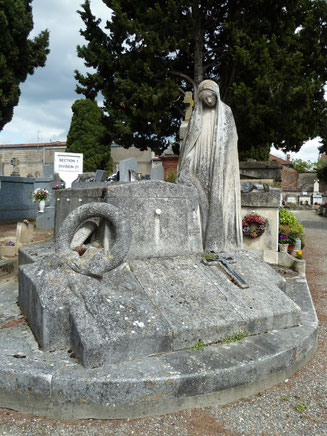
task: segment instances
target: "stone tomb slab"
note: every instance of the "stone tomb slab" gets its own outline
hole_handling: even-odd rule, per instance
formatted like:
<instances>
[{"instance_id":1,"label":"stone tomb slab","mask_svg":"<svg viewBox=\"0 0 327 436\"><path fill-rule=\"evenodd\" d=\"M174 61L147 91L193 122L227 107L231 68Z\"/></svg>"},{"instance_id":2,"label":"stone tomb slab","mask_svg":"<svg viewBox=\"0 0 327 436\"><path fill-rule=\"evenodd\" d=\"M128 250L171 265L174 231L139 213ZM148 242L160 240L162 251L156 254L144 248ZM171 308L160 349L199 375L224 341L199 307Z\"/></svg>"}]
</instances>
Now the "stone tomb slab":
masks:
<instances>
[{"instance_id":1,"label":"stone tomb slab","mask_svg":"<svg viewBox=\"0 0 327 436\"><path fill-rule=\"evenodd\" d=\"M158 309L168 323L173 334L173 351L193 346L200 340L206 343L216 342L228 336L242 331L249 335L255 335L281 328L286 328L301 324L301 316L299 307L283 293L284 280L266 264L258 259L254 253L243 252L226 254L226 258L232 256L234 261L231 266L250 286L246 289L242 289L233 283L225 273L217 265L207 266L202 263L201 257L195 256L160 259L136 260L132 262L134 274L151 301Z\"/></svg>"}]
</instances>

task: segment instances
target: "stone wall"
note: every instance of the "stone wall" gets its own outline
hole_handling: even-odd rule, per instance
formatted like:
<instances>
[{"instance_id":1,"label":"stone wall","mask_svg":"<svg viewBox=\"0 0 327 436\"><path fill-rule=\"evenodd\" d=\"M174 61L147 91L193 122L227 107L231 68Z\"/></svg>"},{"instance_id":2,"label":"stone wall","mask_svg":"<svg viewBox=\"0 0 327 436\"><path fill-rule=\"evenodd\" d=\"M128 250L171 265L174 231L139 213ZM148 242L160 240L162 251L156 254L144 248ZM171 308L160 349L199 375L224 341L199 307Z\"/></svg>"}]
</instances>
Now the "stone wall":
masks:
<instances>
[{"instance_id":1,"label":"stone wall","mask_svg":"<svg viewBox=\"0 0 327 436\"><path fill-rule=\"evenodd\" d=\"M282 170L282 179L281 186L282 190L293 191L297 191L298 189L298 185L299 173L292 167L285 165L283 165Z\"/></svg>"},{"instance_id":2,"label":"stone wall","mask_svg":"<svg viewBox=\"0 0 327 436\"><path fill-rule=\"evenodd\" d=\"M53 164L54 160L54 152L64 152L63 147L42 147L44 146L36 147L21 147L9 148L5 149L0 147L0 159L2 167L2 175L6 176L10 176L13 170L13 166L11 164L11 159L15 158L19 160L19 173L21 177L44 177L44 165L49 164Z\"/></svg>"},{"instance_id":3,"label":"stone wall","mask_svg":"<svg viewBox=\"0 0 327 436\"><path fill-rule=\"evenodd\" d=\"M262 180L271 179L277 182L281 182L281 166L278 162L274 161L261 162L253 161L247 162L241 162L239 163L241 179L251 179Z\"/></svg>"},{"instance_id":4,"label":"stone wall","mask_svg":"<svg viewBox=\"0 0 327 436\"><path fill-rule=\"evenodd\" d=\"M142 151L140 149L133 147L127 149L123 147L116 144L112 144L111 149L111 154L113 161L113 170L114 172L118 171L119 161L129 158L132 158L136 159L138 166L138 173L141 173L143 175L151 175L152 163L152 158L154 157L154 153L149 149Z\"/></svg>"}]
</instances>

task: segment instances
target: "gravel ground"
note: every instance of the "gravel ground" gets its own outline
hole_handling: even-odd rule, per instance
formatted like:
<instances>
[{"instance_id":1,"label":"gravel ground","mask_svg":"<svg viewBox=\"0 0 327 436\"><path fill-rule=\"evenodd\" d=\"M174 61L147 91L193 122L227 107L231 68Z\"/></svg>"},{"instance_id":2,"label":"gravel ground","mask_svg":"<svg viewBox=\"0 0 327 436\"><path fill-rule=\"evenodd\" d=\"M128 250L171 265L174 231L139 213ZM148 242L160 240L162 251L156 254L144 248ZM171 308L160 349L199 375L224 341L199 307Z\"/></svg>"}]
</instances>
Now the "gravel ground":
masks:
<instances>
[{"instance_id":1,"label":"gravel ground","mask_svg":"<svg viewBox=\"0 0 327 436\"><path fill-rule=\"evenodd\" d=\"M189 410L167 415L134 420L107 421L99 420L56 420L23 414L0 408L0 435L14 435L61 436L88 435L92 436L109 435L125 436L130 435L152 435L205 436L222 435L226 436L247 435L286 435L290 436L327 435L327 329L327 219L316 215L313 211L296 211L296 213L306 228L306 244L303 257L307 260L307 278L319 319L319 342L318 349L311 361L289 379L282 383L252 397L228 405Z\"/></svg>"}]
</instances>

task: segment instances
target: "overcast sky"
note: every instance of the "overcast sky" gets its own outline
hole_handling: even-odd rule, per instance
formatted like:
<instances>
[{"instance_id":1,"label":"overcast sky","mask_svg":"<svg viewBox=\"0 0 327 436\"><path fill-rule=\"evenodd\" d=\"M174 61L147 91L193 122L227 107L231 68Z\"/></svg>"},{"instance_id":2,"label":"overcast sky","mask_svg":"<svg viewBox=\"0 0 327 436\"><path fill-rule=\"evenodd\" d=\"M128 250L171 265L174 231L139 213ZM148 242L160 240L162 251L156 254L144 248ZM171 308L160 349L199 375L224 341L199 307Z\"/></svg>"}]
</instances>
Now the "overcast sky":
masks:
<instances>
[{"instance_id":1,"label":"overcast sky","mask_svg":"<svg viewBox=\"0 0 327 436\"><path fill-rule=\"evenodd\" d=\"M81 97L75 93L76 82L74 78L74 69L85 71L83 61L76 56L76 46L84 44L85 40L80 36L79 30L84 24L77 12L84 0L33 0L32 6L33 8L34 28L31 38L46 28L50 31L50 51L45 68L37 68L33 76L28 76L25 83L21 85L21 95L19 104L14 110L14 116L11 122L7 124L0 133L0 144L12 144L57 141L65 141L69 128L72 116L71 107L75 100ZM318 140L313 140L304 145L298 154L291 153L291 159L300 158L306 160L316 161L318 157ZM103 4L102 0L91 0L91 7L93 14L105 21L109 18L110 14L108 7ZM272 153L285 158L284 153L272 150Z\"/></svg>"}]
</instances>

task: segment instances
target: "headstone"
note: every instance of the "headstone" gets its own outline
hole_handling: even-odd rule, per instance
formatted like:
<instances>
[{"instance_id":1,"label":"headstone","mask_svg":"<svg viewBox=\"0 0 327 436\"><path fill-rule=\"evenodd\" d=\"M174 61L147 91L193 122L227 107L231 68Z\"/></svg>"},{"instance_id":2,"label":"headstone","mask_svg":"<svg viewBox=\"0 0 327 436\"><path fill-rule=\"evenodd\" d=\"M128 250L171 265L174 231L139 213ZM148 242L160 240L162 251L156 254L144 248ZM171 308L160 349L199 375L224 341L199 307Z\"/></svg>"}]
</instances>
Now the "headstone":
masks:
<instances>
[{"instance_id":1,"label":"headstone","mask_svg":"<svg viewBox=\"0 0 327 436\"><path fill-rule=\"evenodd\" d=\"M54 228L55 207L53 206L48 206L50 207L45 207L44 213L40 214L36 217L36 227L37 229L46 230L50 230Z\"/></svg>"},{"instance_id":2,"label":"headstone","mask_svg":"<svg viewBox=\"0 0 327 436\"><path fill-rule=\"evenodd\" d=\"M151 175L152 180L159 180L163 181L164 179L164 169L162 165L157 165L159 166L152 167L152 177Z\"/></svg>"},{"instance_id":3,"label":"headstone","mask_svg":"<svg viewBox=\"0 0 327 436\"><path fill-rule=\"evenodd\" d=\"M54 164L45 164L43 168L44 172L44 177L53 177L54 173Z\"/></svg>"},{"instance_id":4,"label":"headstone","mask_svg":"<svg viewBox=\"0 0 327 436\"><path fill-rule=\"evenodd\" d=\"M321 205L323 202L322 195L318 194L315 194L315 192L312 196L312 204L317 205L317 204Z\"/></svg>"},{"instance_id":5,"label":"headstone","mask_svg":"<svg viewBox=\"0 0 327 436\"><path fill-rule=\"evenodd\" d=\"M317 179L314 180L313 192L315 193L319 193L319 180Z\"/></svg>"},{"instance_id":6,"label":"headstone","mask_svg":"<svg viewBox=\"0 0 327 436\"><path fill-rule=\"evenodd\" d=\"M66 188L70 188L73 182L78 176L78 175L83 173L83 154L73 153L63 153L56 152L54 155L54 171L59 174L60 178L65 182Z\"/></svg>"},{"instance_id":7,"label":"headstone","mask_svg":"<svg viewBox=\"0 0 327 436\"><path fill-rule=\"evenodd\" d=\"M137 173L137 163L136 159L132 158L128 158L128 159L121 160L119 163L119 180L122 182L136 181L136 177L132 174L134 173L132 172Z\"/></svg>"},{"instance_id":8,"label":"headstone","mask_svg":"<svg viewBox=\"0 0 327 436\"><path fill-rule=\"evenodd\" d=\"M95 178L95 182L105 182L107 178L107 172L103 170L97 170L96 173Z\"/></svg>"},{"instance_id":9,"label":"headstone","mask_svg":"<svg viewBox=\"0 0 327 436\"><path fill-rule=\"evenodd\" d=\"M289 203L293 203L296 204L297 202L297 200L296 196L292 195L287 195L286 201Z\"/></svg>"},{"instance_id":10,"label":"headstone","mask_svg":"<svg viewBox=\"0 0 327 436\"><path fill-rule=\"evenodd\" d=\"M34 227L33 229L33 224L26 221L22 222L17 223L16 234L16 245L20 244L21 243L29 243L32 241L33 237L33 233Z\"/></svg>"}]
</instances>

